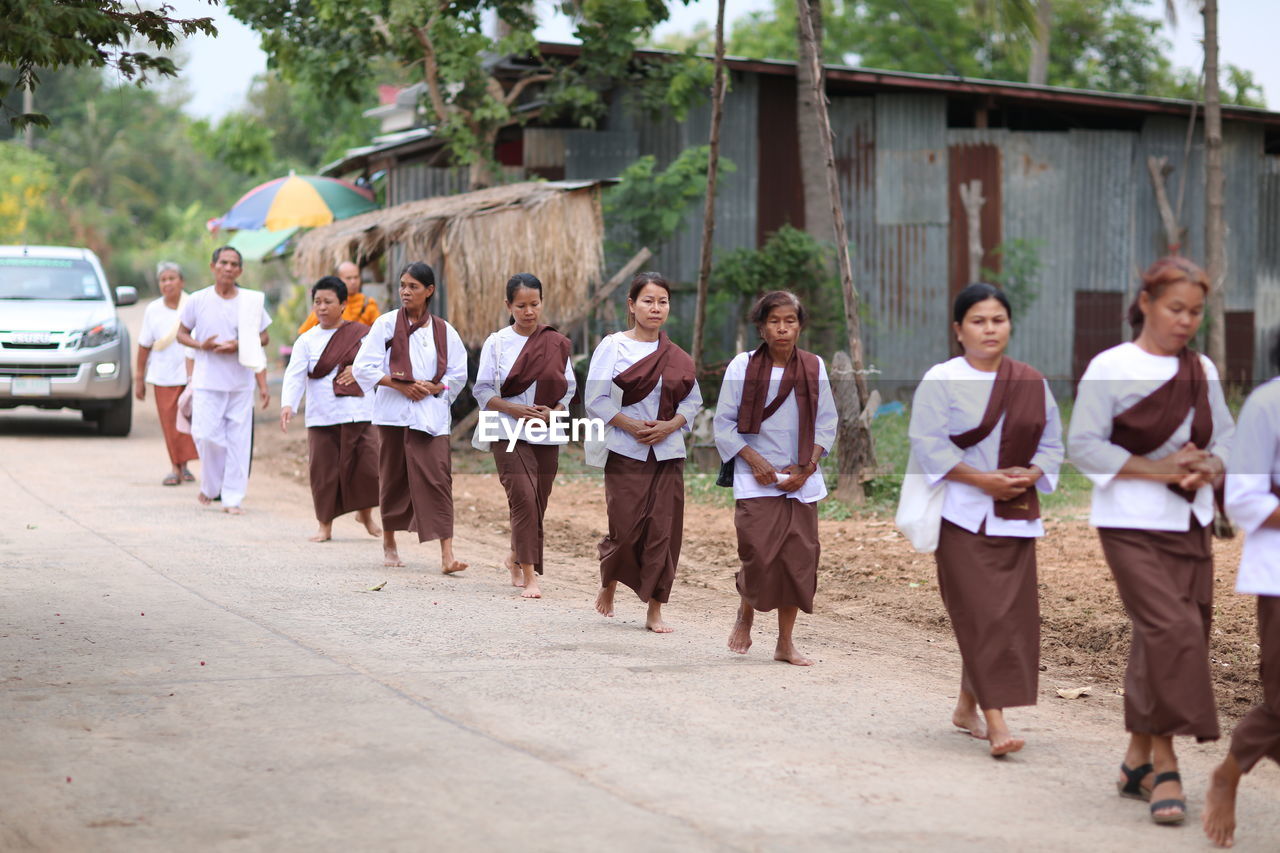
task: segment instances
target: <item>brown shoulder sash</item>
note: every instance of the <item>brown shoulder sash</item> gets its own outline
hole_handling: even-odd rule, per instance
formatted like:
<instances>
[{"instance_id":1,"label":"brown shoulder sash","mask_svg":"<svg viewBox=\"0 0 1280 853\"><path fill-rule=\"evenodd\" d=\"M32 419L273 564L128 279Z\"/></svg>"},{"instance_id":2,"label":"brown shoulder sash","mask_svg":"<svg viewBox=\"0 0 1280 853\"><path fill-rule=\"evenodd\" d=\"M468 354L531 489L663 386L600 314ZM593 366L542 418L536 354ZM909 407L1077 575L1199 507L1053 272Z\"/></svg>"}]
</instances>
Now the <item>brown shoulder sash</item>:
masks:
<instances>
[{"instance_id":1,"label":"brown shoulder sash","mask_svg":"<svg viewBox=\"0 0 1280 853\"><path fill-rule=\"evenodd\" d=\"M806 465L811 458L815 439L819 389L819 361L817 356L796 347L784 368L777 394L769 404L765 405L773 364L765 343L750 355L746 371L738 414L737 431L741 434L758 434L763 422L773 415L790 394L795 393L799 414L799 432L797 438L797 462Z\"/></svg>"},{"instance_id":2,"label":"brown shoulder sash","mask_svg":"<svg viewBox=\"0 0 1280 853\"><path fill-rule=\"evenodd\" d=\"M998 467L1027 467L1034 457L1046 425L1044 376L1029 365L1005 356L1001 361L984 414L978 426L961 434L951 436L951 441L963 450L976 445L988 436L1003 416L1005 420L1002 429L997 463ZM994 501L994 512L998 518L1026 520L1040 518L1038 493L1034 485L1021 494L1007 501Z\"/></svg>"},{"instance_id":3,"label":"brown shoulder sash","mask_svg":"<svg viewBox=\"0 0 1280 853\"><path fill-rule=\"evenodd\" d=\"M340 371L353 363L363 340L370 328L362 323L344 321L329 339L315 366L307 375L312 379L321 379L336 368ZM346 396L363 397L364 393L356 382L346 385L339 384L335 376L333 387L335 396Z\"/></svg>"},{"instance_id":4,"label":"brown shoulder sash","mask_svg":"<svg viewBox=\"0 0 1280 853\"><path fill-rule=\"evenodd\" d=\"M623 391L622 402L623 406L636 404L650 395L661 379L662 384L658 414L658 419L665 420L673 418L679 404L691 391L695 382L694 364L691 357L671 341L665 332L660 332L657 349L618 374L613 381Z\"/></svg>"},{"instance_id":5,"label":"brown shoulder sash","mask_svg":"<svg viewBox=\"0 0 1280 853\"><path fill-rule=\"evenodd\" d=\"M1213 436L1213 421L1208 399L1208 382L1198 354L1186 347L1178 356L1178 370L1171 379L1113 419L1110 442L1136 455L1145 456L1165 444L1184 421L1189 411L1194 410L1190 440L1197 448L1205 449ZM1175 483L1167 486L1190 503L1196 494L1181 488Z\"/></svg>"},{"instance_id":6,"label":"brown shoulder sash","mask_svg":"<svg viewBox=\"0 0 1280 853\"><path fill-rule=\"evenodd\" d=\"M536 382L534 405L553 407L558 404L569 387L564 372L571 354L572 345L569 339L550 326L539 325L526 341L510 372L501 385L500 395L505 398L520 395Z\"/></svg>"},{"instance_id":7,"label":"brown shoulder sash","mask_svg":"<svg viewBox=\"0 0 1280 853\"><path fill-rule=\"evenodd\" d=\"M410 352L410 336L430 320L437 359L437 370L435 375L430 381L438 383L447 371L447 335L444 321L426 311L417 323L410 324L404 310L399 309L392 337L386 342L386 348L390 350L390 378L397 380L414 381Z\"/></svg>"}]
</instances>

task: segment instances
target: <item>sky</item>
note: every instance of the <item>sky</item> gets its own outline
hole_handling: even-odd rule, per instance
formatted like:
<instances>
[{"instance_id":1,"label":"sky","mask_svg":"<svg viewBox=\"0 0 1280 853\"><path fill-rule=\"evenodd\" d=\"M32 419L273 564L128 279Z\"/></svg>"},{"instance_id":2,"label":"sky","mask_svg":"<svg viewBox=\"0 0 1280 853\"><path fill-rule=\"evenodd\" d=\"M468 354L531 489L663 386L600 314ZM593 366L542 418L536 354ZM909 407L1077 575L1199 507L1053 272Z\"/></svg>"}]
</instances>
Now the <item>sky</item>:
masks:
<instances>
[{"instance_id":1,"label":"sky","mask_svg":"<svg viewBox=\"0 0 1280 853\"><path fill-rule=\"evenodd\" d=\"M258 37L247 26L233 19L223 6L211 6L204 0L169 0L179 16L212 16L220 32L216 39L203 36L188 39L184 46L188 58L181 71L183 84L193 97L186 110L196 116L217 118L242 106L252 78L266 68L266 58L259 48ZM1274 45L1274 34L1280 31L1280 3L1275 0L1227 0L1221 4L1220 40L1222 60L1249 70L1263 87L1269 106L1280 110L1280 53ZM1202 21L1189 2L1180 0L1178 27L1164 26L1164 34L1173 44L1172 59L1176 65L1198 68L1201 62ZM716 0L694 0L686 6L671 2L671 19L656 32L687 31L700 21L715 22ZM566 19L557 15L537 30L538 38L548 41L571 41L572 27ZM727 0L728 21L751 11L772 8L771 0ZM1151 16L1163 16L1164 0L1145 0ZM543 20L550 18L548 0L539 0L538 5Z\"/></svg>"}]
</instances>

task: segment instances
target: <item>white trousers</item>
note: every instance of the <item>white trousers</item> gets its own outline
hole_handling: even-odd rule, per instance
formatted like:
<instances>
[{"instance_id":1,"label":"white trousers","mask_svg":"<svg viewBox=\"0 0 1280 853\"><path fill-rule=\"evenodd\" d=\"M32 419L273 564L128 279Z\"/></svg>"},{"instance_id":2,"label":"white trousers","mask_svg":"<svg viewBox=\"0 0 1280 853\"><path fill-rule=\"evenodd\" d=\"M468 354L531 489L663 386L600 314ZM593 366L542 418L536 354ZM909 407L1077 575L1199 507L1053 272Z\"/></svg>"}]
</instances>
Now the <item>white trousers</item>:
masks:
<instances>
[{"instance_id":1,"label":"white trousers","mask_svg":"<svg viewBox=\"0 0 1280 853\"><path fill-rule=\"evenodd\" d=\"M192 406L192 435L200 455L201 493L211 499L220 497L224 507L240 507L246 492L249 473L254 392L252 388L240 391L219 391L196 388L194 392Z\"/></svg>"}]
</instances>

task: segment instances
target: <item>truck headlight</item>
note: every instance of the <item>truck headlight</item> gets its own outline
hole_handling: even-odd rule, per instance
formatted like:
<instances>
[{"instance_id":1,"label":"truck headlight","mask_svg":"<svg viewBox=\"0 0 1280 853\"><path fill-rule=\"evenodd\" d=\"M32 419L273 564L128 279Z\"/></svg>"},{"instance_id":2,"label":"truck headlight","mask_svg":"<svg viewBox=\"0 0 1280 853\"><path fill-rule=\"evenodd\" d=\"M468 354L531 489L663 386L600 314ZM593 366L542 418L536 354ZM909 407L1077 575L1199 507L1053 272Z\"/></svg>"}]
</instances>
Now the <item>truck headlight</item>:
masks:
<instances>
[{"instance_id":1,"label":"truck headlight","mask_svg":"<svg viewBox=\"0 0 1280 853\"><path fill-rule=\"evenodd\" d=\"M119 330L116 321L112 320L94 326L84 330L81 334L78 346L81 349L98 347L115 341L119 335Z\"/></svg>"}]
</instances>

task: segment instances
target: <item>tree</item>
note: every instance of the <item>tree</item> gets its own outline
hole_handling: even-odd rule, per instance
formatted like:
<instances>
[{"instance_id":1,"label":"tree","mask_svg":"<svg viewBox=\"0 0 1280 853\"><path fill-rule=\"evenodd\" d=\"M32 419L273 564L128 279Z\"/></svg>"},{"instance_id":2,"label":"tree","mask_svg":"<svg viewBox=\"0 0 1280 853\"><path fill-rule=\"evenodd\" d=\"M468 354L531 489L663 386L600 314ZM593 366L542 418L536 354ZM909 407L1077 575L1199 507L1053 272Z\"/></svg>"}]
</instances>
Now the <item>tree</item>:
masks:
<instances>
[{"instance_id":1,"label":"tree","mask_svg":"<svg viewBox=\"0 0 1280 853\"><path fill-rule=\"evenodd\" d=\"M528 120L535 112L592 127L606 109L601 94L612 82L624 77L639 89L650 83L662 93L649 96L678 112L703 90L690 84L705 77L700 63L659 63L639 69L632 56L636 39L667 17L663 0L584 0L571 4L583 49L576 61L548 63L540 56L532 33L537 23L526 0L228 0L232 13L262 34L264 51L286 79L305 81L322 93L352 97L369 85L378 63L388 59L419 68L435 133L444 140L455 163L470 166L472 188L490 185L498 179L493 149L502 129ZM491 16L498 24L498 34L490 34L485 24ZM539 86L539 103L528 102L527 93Z\"/></svg>"},{"instance_id":2,"label":"tree","mask_svg":"<svg viewBox=\"0 0 1280 853\"><path fill-rule=\"evenodd\" d=\"M703 340L708 289L711 271L715 222L715 201L720 153L720 136L726 87L724 34L725 0L718 0L717 13L715 67L708 151L707 183L704 206L704 223L701 246L691 353L696 372L701 370L703 363Z\"/></svg>"},{"instance_id":3,"label":"tree","mask_svg":"<svg viewBox=\"0 0 1280 853\"><path fill-rule=\"evenodd\" d=\"M163 2L154 10L118 0L25 0L21 3L6 4L5 27L0 28L0 65L11 65L16 71L16 79L0 82L0 99L16 88L34 92L40 84L41 69L68 67L112 68L120 79L144 83L153 75L175 77L177 69L173 59L162 52L173 49L181 38L201 33L216 37L217 31L209 17L184 19L171 16L174 7ZM49 127L47 115L30 111L16 112L7 108L10 124L17 130L30 124ZM154 48L157 52L129 49L139 43Z\"/></svg>"},{"instance_id":4,"label":"tree","mask_svg":"<svg viewBox=\"0 0 1280 853\"><path fill-rule=\"evenodd\" d=\"M826 193L826 178L823 162L824 152L815 94L825 91L825 78L821 64L814 66L800 61L796 72L797 102L796 112L805 228L820 240L830 242L834 240L834 226ZM808 5L809 18L816 42L821 45L823 39L822 0L804 0ZM796 26L797 43L803 39L802 27ZM815 67L820 78L816 83L812 78Z\"/></svg>"}]
</instances>

